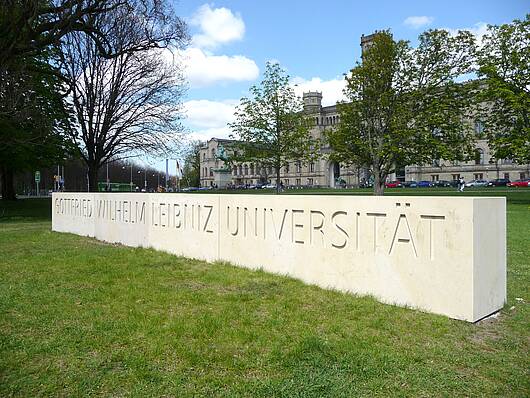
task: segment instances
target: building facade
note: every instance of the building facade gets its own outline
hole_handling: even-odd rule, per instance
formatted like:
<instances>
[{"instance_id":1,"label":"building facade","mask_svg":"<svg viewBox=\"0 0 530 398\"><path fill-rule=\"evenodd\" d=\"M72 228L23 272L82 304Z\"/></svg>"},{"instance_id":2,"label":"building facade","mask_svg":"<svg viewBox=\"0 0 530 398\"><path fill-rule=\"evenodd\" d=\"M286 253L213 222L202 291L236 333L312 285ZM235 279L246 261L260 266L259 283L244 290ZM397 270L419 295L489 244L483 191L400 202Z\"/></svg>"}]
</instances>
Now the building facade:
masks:
<instances>
[{"instance_id":1,"label":"building facade","mask_svg":"<svg viewBox=\"0 0 530 398\"><path fill-rule=\"evenodd\" d=\"M485 139L476 139L476 159L464 162L435 161L428 165L411 165L400 169L388 178L389 180L410 181L437 181L442 180L453 181L463 177L466 181L477 180L490 180L498 178L506 178L512 180L530 178L530 165L518 165L507 159L495 160ZM344 166L328 159L332 148L324 145L318 160L308 163L293 161L281 169L281 180L285 187L327 187L350 186L355 187L363 184L370 179L369 171L361 167ZM275 183L275 170L262 168L258 163L246 162L228 166L218 156L220 150L228 150L233 140L213 138L204 144L200 151L201 161L201 187L225 187L219 173L229 173L228 184L233 186L250 185L261 183ZM314 125L311 131L313 137L322 138L326 130L335 128L340 121L336 106L321 106L322 94L318 92L303 93L304 108L314 120ZM481 121L474 121L475 132L480 136L483 128Z\"/></svg>"},{"instance_id":2,"label":"building facade","mask_svg":"<svg viewBox=\"0 0 530 398\"><path fill-rule=\"evenodd\" d=\"M370 178L365 169L353 167L345 167L327 158L331 150L328 146L322 146L321 155L313 162L305 163L297 161L291 162L281 169L281 182L287 187L312 186L317 187L356 186L361 182ZM229 167L230 178L230 185L234 186L276 183L275 169L262 167L259 163L245 162L229 166L223 160L219 159L219 152L226 149L229 154L232 140L213 138L206 142L200 150L201 167L200 174L201 187L225 187L218 183L221 173L226 173ZM339 117L336 106L322 107L322 94L318 92L303 93L304 109L315 122L310 134L315 138L322 138L327 129L335 128L339 121Z\"/></svg>"}]
</instances>

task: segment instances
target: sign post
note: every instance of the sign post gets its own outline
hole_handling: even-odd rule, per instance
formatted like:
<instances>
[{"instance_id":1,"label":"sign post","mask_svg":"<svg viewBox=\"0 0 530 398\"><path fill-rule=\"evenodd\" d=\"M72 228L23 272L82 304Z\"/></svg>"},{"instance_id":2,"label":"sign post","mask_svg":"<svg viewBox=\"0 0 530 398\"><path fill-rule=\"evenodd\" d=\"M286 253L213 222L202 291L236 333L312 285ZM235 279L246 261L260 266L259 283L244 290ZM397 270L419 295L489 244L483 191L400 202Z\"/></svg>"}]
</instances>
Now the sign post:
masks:
<instances>
[{"instance_id":1,"label":"sign post","mask_svg":"<svg viewBox=\"0 0 530 398\"><path fill-rule=\"evenodd\" d=\"M41 171L36 171L35 174L35 180L37 187L36 196L40 195L39 194L39 184L41 179L40 172Z\"/></svg>"}]
</instances>

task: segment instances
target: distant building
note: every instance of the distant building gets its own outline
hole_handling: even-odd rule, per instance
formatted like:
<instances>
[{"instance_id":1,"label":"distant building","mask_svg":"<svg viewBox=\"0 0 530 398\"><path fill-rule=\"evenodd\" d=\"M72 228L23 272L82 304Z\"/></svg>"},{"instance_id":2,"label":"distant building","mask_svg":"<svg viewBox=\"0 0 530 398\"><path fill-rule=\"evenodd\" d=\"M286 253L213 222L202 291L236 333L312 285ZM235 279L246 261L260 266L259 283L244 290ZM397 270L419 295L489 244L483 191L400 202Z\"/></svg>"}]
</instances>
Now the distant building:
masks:
<instances>
[{"instance_id":1,"label":"distant building","mask_svg":"<svg viewBox=\"0 0 530 398\"><path fill-rule=\"evenodd\" d=\"M458 180L461 176L467 181L484 179L507 178L511 180L528 178L530 174L530 165L518 165L507 159L493 160L487 141L477 137L475 159L465 162L436 161L429 165L412 165L398 168L395 173L389 176L388 180L413 181ZM265 168L254 162L244 162L232 165L227 172L228 165L218 158L219 148L225 148L229 154L232 140L213 138L204 144L200 151L200 181L202 187L213 186L223 188L227 184L236 185L251 185L259 183L275 183L275 170ZM286 187L295 186L335 187L340 186L358 186L368 181L370 177L369 171L362 167L344 166L328 159L331 148L324 146L321 150L322 157L312 163L291 162L281 170L281 180ZM339 116L336 105L322 107L322 92L303 92L304 111L315 121L310 134L316 138L322 138L326 130L335 128L339 121ZM363 53L371 44L375 33L361 37L361 45ZM471 120L477 136L482 137L483 125L480 120ZM232 174L227 180L227 173Z\"/></svg>"}]
</instances>

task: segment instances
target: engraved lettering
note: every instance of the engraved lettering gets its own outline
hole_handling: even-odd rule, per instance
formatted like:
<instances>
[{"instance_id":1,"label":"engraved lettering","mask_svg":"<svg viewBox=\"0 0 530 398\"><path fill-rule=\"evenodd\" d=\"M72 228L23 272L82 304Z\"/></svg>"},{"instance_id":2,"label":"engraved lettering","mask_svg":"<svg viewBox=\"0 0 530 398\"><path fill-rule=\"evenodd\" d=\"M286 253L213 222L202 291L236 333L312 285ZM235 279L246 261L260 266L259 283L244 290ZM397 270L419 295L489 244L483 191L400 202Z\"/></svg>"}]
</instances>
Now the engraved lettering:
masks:
<instances>
[{"instance_id":1,"label":"engraved lettering","mask_svg":"<svg viewBox=\"0 0 530 398\"><path fill-rule=\"evenodd\" d=\"M323 229L325 218L325 216L323 212L316 210L310 210L310 244L313 244L315 234L318 230L318 235L320 238L321 245L324 246L324 233ZM315 220L315 215L321 219L319 220Z\"/></svg>"},{"instance_id":2,"label":"engraved lettering","mask_svg":"<svg viewBox=\"0 0 530 398\"><path fill-rule=\"evenodd\" d=\"M430 260L434 260L434 245L435 239L434 241L433 225L433 221L438 220L445 220L445 216L433 215L420 215L420 218L429 220L429 256Z\"/></svg>"},{"instance_id":3,"label":"engraved lettering","mask_svg":"<svg viewBox=\"0 0 530 398\"><path fill-rule=\"evenodd\" d=\"M304 244L304 241L301 239L297 239L296 237L296 233L297 229L302 229L304 228L304 224L297 223L296 216L298 214L303 214L305 210L293 209L291 210L292 218L292 226L291 230L292 234L292 242L300 244Z\"/></svg>"},{"instance_id":4,"label":"engraved lettering","mask_svg":"<svg viewBox=\"0 0 530 398\"><path fill-rule=\"evenodd\" d=\"M375 254L377 247L378 224L377 221L378 218L384 218L386 217L386 213L366 213L368 217L373 217L374 222L373 225L373 248Z\"/></svg>"},{"instance_id":5,"label":"engraved lettering","mask_svg":"<svg viewBox=\"0 0 530 398\"><path fill-rule=\"evenodd\" d=\"M345 247L348 241L349 237L348 233L336 222L335 218L336 218L342 215L347 216L347 212L343 211L337 211L335 212L334 212L331 218L332 223L336 229L344 235L343 238L343 242L341 243L336 244L332 242L332 247L336 248L341 249Z\"/></svg>"},{"instance_id":6,"label":"engraved lettering","mask_svg":"<svg viewBox=\"0 0 530 398\"><path fill-rule=\"evenodd\" d=\"M211 229L209 229L209 223L213 210L213 206L209 205L205 205L204 208L208 209L208 211L204 225L203 230L204 231L208 233L212 233L215 232Z\"/></svg>"},{"instance_id":7,"label":"engraved lettering","mask_svg":"<svg viewBox=\"0 0 530 398\"><path fill-rule=\"evenodd\" d=\"M408 220L405 214L400 214L398 219L389 251L389 255L391 255L394 249L396 243L400 243L411 244L414 255L417 259L418 256L415 244L413 238ZM400 229L400 225L404 226Z\"/></svg>"}]
</instances>

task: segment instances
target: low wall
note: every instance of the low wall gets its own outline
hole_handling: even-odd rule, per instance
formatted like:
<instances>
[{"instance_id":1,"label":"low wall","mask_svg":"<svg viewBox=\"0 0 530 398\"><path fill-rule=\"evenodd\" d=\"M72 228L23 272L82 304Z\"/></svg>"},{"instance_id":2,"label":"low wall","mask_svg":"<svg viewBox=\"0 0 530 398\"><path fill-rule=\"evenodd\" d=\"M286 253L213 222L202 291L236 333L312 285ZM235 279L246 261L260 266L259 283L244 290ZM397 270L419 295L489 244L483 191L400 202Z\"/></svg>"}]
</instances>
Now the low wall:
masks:
<instances>
[{"instance_id":1,"label":"low wall","mask_svg":"<svg viewBox=\"0 0 530 398\"><path fill-rule=\"evenodd\" d=\"M179 255L210 261L225 260L237 265L292 276L310 284L364 295L369 294L386 303L412 307L458 319L474 322L500 309L506 300L506 198L371 196L257 195L106 193L53 193L53 231L68 232L131 246L150 247Z\"/></svg>"}]
</instances>

